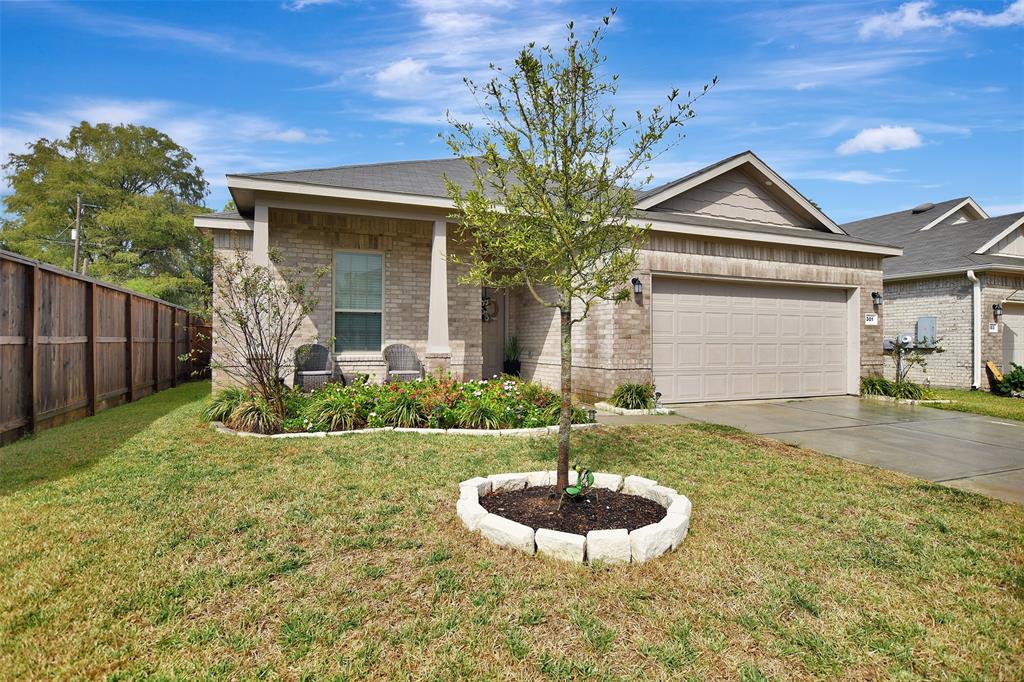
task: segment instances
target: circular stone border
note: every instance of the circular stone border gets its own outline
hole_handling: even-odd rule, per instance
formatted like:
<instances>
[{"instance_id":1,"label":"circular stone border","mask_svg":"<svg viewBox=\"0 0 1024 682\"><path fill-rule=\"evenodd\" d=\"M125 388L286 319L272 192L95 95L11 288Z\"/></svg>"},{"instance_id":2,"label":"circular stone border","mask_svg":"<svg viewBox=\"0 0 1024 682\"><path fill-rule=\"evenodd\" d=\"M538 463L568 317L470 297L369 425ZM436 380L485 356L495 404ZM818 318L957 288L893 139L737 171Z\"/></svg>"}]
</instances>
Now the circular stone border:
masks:
<instances>
[{"instance_id":1,"label":"circular stone border","mask_svg":"<svg viewBox=\"0 0 1024 682\"><path fill-rule=\"evenodd\" d=\"M692 507L690 500L673 489L646 478L605 473L594 473L594 487L637 496L654 501L666 508L666 517L659 521L630 531L624 529L593 530L583 535L542 528L536 529L488 511L480 504L480 497L492 493L555 485L556 471L535 471L531 472L494 474L485 477L476 477L461 482L456 511L465 528L478 533L494 544L519 550L531 555L537 553L572 562L641 563L676 549L687 535ZM575 483L577 475L575 471L569 471L570 483Z\"/></svg>"}]
</instances>

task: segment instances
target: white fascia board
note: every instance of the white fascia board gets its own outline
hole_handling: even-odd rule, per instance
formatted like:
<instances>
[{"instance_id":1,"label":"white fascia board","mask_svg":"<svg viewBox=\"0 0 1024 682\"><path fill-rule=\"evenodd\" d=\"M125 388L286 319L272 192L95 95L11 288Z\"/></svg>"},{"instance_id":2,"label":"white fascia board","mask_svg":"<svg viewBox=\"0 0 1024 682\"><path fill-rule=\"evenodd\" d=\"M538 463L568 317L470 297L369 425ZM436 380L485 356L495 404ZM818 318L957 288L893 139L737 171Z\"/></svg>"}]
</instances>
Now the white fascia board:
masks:
<instances>
[{"instance_id":1,"label":"white fascia board","mask_svg":"<svg viewBox=\"0 0 1024 682\"><path fill-rule=\"evenodd\" d=\"M984 254L995 245L1022 225L1024 225L1024 215L1021 218L1014 222L1001 232L995 236L973 253L980 254Z\"/></svg>"},{"instance_id":2,"label":"white fascia board","mask_svg":"<svg viewBox=\"0 0 1024 682\"><path fill-rule=\"evenodd\" d=\"M975 210L981 216L981 220L989 218L988 214L970 197L968 197L919 230L924 231L929 230L942 222L963 208L968 206Z\"/></svg>"},{"instance_id":3,"label":"white fascia board","mask_svg":"<svg viewBox=\"0 0 1024 682\"><path fill-rule=\"evenodd\" d=\"M253 221L242 218L233 218L194 216L193 219L194 227L202 229L215 229L234 230L253 231Z\"/></svg>"},{"instance_id":4,"label":"white fascia board","mask_svg":"<svg viewBox=\"0 0 1024 682\"><path fill-rule=\"evenodd\" d=\"M797 246L823 249L849 251L884 256L899 256L903 254L903 248L826 239L806 238L797 234L785 235L748 231L717 227L651 220L632 219L631 223L639 227L650 225L652 230L662 232L734 240L760 242L790 246Z\"/></svg>"},{"instance_id":5,"label":"white fascia board","mask_svg":"<svg viewBox=\"0 0 1024 682\"><path fill-rule=\"evenodd\" d=\"M229 188L273 192L378 202L451 209L455 207L451 199L438 197L328 186L297 182L274 180L228 175L227 179Z\"/></svg>"},{"instance_id":6,"label":"white fascia board","mask_svg":"<svg viewBox=\"0 0 1024 682\"><path fill-rule=\"evenodd\" d=\"M781 191L815 218L831 232L837 234L846 234L838 225L806 199L785 180L752 153L747 152L723 164L698 175L682 183L668 187L658 194L647 197L636 204L635 209L646 210L743 165L750 165L769 178Z\"/></svg>"}]
</instances>

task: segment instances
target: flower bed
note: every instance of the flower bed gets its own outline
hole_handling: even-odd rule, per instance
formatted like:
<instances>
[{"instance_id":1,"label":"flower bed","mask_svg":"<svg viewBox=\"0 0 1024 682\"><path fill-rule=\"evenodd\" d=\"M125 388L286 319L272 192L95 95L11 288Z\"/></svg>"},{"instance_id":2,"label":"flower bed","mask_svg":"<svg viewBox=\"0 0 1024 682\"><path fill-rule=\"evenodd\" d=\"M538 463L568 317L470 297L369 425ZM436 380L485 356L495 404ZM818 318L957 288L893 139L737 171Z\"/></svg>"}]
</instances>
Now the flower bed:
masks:
<instances>
[{"instance_id":1,"label":"flower bed","mask_svg":"<svg viewBox=\"0 0 1024 682\"><path fill-rule=\"evenodd\" d=\"M546 501L550 506L549 519L540 524L545 515L537 509L538 497L548 497L547 491L554 493L555 471L536 471L530 472L497 474L462 481L456 511L464 526L495 544L532 554L537 553L572 562L641 563L676 549L688 534L691 510L690 500L673 489L646 478L602 473L594 474L595 498L563 503L575 505L594 503L600 507L603 496L608 511L580 514L570 508L558 509L558 494L553 494ZM570 483L575 483L575 472L570 471ZM579 531L554 530L553 526ZM617 498L613 504L609 499L612 495ZM536 487L544 489L539 496Z\"/></svg>"},{"instance_id":2,"label":"flower bed","mask_svg":"<svg viewBox=\"0 0 1024 682\"><path fill-rule=\"evenodd\" d=\"M387 428L447 430L452 429L491 430L531 429L556 425L559 421L560 397L541 385L506 376L486 380L459 382L447 377L432 377L409 382L380 384L358 381L347 386L331 384L307 394L292 390L284 396L285 416L283 420L276 418L266 401L249 391L235 388L223 390L214 397L206 411L207 418L235 431L265 434L335 432ZM589 423L589 418L582 409L573 407L574 424Z\"/></svg>"}]
</instances>

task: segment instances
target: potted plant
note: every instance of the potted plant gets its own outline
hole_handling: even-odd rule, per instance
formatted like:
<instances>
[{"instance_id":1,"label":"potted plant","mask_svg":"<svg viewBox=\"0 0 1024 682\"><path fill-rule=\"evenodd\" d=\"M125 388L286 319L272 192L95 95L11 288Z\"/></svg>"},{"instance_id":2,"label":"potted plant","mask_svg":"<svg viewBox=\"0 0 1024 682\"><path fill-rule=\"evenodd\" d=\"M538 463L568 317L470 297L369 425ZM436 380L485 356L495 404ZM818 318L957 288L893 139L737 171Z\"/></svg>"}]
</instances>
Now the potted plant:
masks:
<instances>
[{"instance_id":1,"label":"potted plant","mask_svg":"<svg viewBox=\"0 0 1024 682\"><path fill-rule=\"evenodd\" d=\"M507 342L505 346L503 368L504 373L514 376L519 376L521 371L521 360L520 362L521 349L516 336L512 336Z\"/></svg>"}]
</instances>

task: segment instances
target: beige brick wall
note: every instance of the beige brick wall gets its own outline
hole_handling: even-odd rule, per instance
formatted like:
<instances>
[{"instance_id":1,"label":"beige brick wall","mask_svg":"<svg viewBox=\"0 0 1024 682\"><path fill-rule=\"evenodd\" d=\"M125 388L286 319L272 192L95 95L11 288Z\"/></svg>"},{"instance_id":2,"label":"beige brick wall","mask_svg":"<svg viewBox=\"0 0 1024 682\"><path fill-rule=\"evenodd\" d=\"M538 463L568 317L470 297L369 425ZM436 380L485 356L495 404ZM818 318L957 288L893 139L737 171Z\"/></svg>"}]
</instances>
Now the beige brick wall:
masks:
<instances>
[{"instance_id":1,"label":"beige brick wall","mask_svg":"<svg viewBox=\"0 0 1024 682\"><path fill-rule=\"evenodd\" d=\"M364 250L381 252L384 256L384 311L383 332L384 344L403 343L413 347L421 359L425 361L428 322L431 238L431 222L348 215L305 212L272 208L269 212L269 246L282 254L281 267L300 267L309 273L323 266L329 272L320 282L317 292L319 304L303 324L293 345L318 342L329 346L333 335L333 258L336 250ZM479 287L459 285L457 281L465 266L448 264L449 301L450 369L457 377L480 378L482 361ZM349 380L359 373L368 373L376 380L383 380L386 368L380 352L337 355L336 368ZM234 248L228 237L214 237L217 253L230 254ZM226 381L215 372L214 383L222 386ZM456 253L461 246L452 242L449 250ZM250 238L246 246L251 249L251 234L237 233ZM217 351L215 324L214 337Z\"/></svg>"},{"instance_id":2,"label":"beige brick wall","mask_svg":"<svg viewBox=\"0 0 1024 682\"><path fill-rule=\"evenodd\" d=\"M946 277L892 282L885 284L884 333L888 339L904 333L915 335L917 318L928 316L936 317L937 334L945 353L929 353L926 371L915 368L908 376L909 380L941 386L970 388L972 381L972 283L963 275ZM886 357L885 377L895 377L895 367L890 357Z\"/></svg>"},{"instance_id":3,"label":"beige brick wall","mask_svg":"<svg viewBox=\"0 0 1024 682\"><path fill-rule=\"evenodd\" d=\"M652 272L682 273L714 276L844 285L861 288L859 319L867 312L874 312L870 292L882 290L880 257L769 245L759 245L721 240L706 240L654 232L648 248L642 251L640 276L644 287L644 296L620 304L602 303L593 308L590 317L574 329L574 392L586 399L609 396L617 384L627 381L646 381L652 378L650 297L652 290ZM523 375L557 388L559 381L558 319L556 311L540 307L525 290L513 294L513 329L524 348ZM882 371L882 324L871 327L860 324L861 374Z\"/></svg>"}]
</instances>

